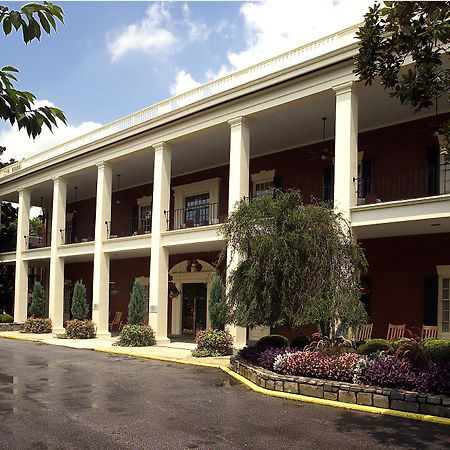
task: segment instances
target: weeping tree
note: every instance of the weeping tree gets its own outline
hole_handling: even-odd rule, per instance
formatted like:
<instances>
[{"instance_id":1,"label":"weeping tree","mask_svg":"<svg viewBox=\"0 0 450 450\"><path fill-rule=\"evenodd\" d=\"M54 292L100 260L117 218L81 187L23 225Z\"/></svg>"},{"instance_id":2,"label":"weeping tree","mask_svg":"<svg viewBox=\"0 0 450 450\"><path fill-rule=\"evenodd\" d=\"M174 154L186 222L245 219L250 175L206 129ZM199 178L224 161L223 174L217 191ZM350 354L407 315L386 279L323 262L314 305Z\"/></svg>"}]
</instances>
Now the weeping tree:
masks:
<instances>
[{"instance_id":1,"label":"weeping tree","mask_svg":"<svg viewBox=\"0 0 450 450\"><path fill-rule=\"evenodd\" d=\"M254 199L250 202L242 201L237 209L231 214L221 230L223 235L228 241L231 253L244 255L243 259L231 275L231 286L228 293L231 322L239 326L281 326L296 327L308 324L317 324L324 335L335 337L339 329L367 322L367 315L360 300L360 275L368 266L362 250L354 240L347 224L340 215L327 205L321 204L304 205L299 191L293 190L287 192L275 191L273 195L265 195Z\"/></svg>"},{"instance_id":2,"label":"weeping tree","mask_svg":"<svg viewBox=\"0 0 450 450\"><path fill-rule=\"evenodd\" d=\"M211 284L209 302L209 312L211 324L212 328L217 329L223 330L227 321L227 317L228 309L225 286L224 285L221 277L217 275L214 275L211 281Z\"/></svg>"},{"instance_id":3,"label":"weeping tree","mask_svg":"<svg viewBox=\"0 0 450 450\"><path fill-rule=\"evenodd\" d=\"M143 285L136 280L133 285L130 297L128 308L128 323L132 325L141 325L144 323L146 310L146 306L145 291Z\"/></svg>"}]
</instances>

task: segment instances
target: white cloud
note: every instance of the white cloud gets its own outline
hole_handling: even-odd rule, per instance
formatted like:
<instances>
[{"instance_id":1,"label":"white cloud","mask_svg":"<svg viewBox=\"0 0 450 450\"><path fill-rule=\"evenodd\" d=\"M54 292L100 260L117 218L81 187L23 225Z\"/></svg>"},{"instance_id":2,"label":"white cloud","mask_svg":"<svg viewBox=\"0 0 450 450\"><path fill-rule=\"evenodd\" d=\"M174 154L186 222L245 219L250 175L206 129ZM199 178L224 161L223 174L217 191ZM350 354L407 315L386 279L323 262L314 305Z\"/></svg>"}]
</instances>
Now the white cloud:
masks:
<instances>
[{"instance_id":1,"label":"white cloud","mask_svg":"<svg viewBox=\"0 0 450 450\"><path fill-rule=\"evenodd\" d=\"M187 28L189 41L192 42L204 41L208 38L210 31L209 27L203 22L199 22L192 20L190 10L187 4L188 3L184 3L182 7L182 11L184 20L183 21L183 25Z\"/></svg>"},{"instance_id":2,"label":"white cloud","mask_svg":"<svg viewBox=\"0 0 450 450\"><path fill-rule=\"evenodd\" d=\"M228 60L233 69L239 69L302 45L362 21L363 15L373 3L373 0L318 0L311 2L292 0L266 0L268 1L254 3L250 2L242 5L240 12L244 20L245 38L246 47L240 52L228 52Z\"/></svg>"},{"instance_id":3,"label":"white cloud","mask_svg":"<svg viewBox=\"0 0 450 450\"><path fill-rule=\"evenodd\" d=\"M362 21L364 14L373 3L373 0L318 0L311 2L292 0L267 0L255 2L247 2L242 5L240 11L243 21L244 48L240 51L229 51L227 55L227 63L221 65L220 69L209 69L205 74L206 80L213 80L281 53L295 48Z\"/></svg>"},{"instance_id":4,"label":"white cloud","mask_svg":"<svg viewBox=\"0 0 450 450\"><path fill-rule=\"evenodd\" d=\"M60 122L58 128L53 127L53 133L45 127L40 135L34 139L29 138L25 130L19 130L16 125L9 128L0 130L0 145L6 147L6 150L1 157L1 161L8 161L12 158L18 160L28 157L34 154L52 147L72 139L78 136L89 132L101 126L99 123L89 121L84 122L77 126L66 126ZM34 102L36 107L45 106L54 106L52 103L44 100Z\"/></svg>"},{"instance_id":5,"label":"white cloud","mask_svg":"<svg viewBox=\"0 0 450 450\"><path fill-rule=\"evenodd\" d=\"M175 81L170 87L170 92L172 96L178 95L191 89L193 89L201 84L195 80L190 74L183 70L177 70Z\"/></svg>"},{"instance_id":6,"label":"white cloud","mask_svg":"<svg viewBox=\"0 0 450 450\"><path fill-rule=\"evenodd\" d=\"M145 16L140 22L131 24L127 26L117 35L113 36L110 33L107 37L107 45L112 61L116 61L129 51L141 51L154 54L166 54L172 52L177 43L177 39L175 35L171 30L171 15L169 9L162 3L154 3L147 8Z\"/></svg>"}]
</instances>

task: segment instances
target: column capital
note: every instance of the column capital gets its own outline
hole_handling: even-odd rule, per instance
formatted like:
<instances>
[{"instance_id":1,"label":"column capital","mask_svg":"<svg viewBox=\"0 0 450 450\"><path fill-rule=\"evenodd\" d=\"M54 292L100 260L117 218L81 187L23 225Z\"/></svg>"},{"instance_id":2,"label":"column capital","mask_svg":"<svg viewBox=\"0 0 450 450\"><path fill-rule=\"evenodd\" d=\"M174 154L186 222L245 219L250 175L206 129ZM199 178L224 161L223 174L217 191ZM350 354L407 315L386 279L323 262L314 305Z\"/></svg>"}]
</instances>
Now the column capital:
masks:
<instances>
[{"instance_id":1,"label":"column capital","mask_svg":"<svg viewBox=\"0 0 450 450\"><path fill-rule=\"evenodd\" d=\"M100 170L101 170L112 167L111 166L111 164L109 162L105 161L101 161L97 163L96 162L97 169Z\"/></svg>"},{"instance_id":2,"label":"column capital","mask_svg":"<svg viewBox=\"0 0 450 450\"><path fill-rule=\"evenodd\" d=\"M65 181L65 178L64 178L60 176L54 176L56 177L52 177L52 180L54 184L61 183L59 182Z\"/></svg>"},{"instance_id":3,"label":"column capital","mask_svg":"<svg viewBox=\"0 0 450 450\"><path fill-rule=\"evenodd\" d=\"M161 150L170 150L172 149L172 145L166 141L162 141L152 145L151 147L152 147L154 152Z\"/></svg>"},{"instance_id":4,"label":"column capital","mask_svg":"<svg viewBox=\"0 0 450 450\"><path fill-rule=\"evenodd\" d=\"M241 116L228 120L228 123L232 129L232 127L240 126L244 125L245 126L249 126L250 124L250 123L249 119L243 116Z\"/></svg>"},{"instance_id":5,"label":"column capital","mask_svg":"<svg viewBox=\"0 0 450 450\"><path fill-rule=\"evenodd\" d=\"M31 194L31 189L29 188L22 188L17 190L17 192L20 194L18 195Z\"/></svg>"},{"instance_id":6,"label":"column capital","mask_svg":"<svg viewBox=\"0 0 450 450\"><path fill-rule=\"evenodd\" d=\"M343 94L350 93L354 93L358 92L359 88L359 85L355 82L357 81L350 81L332 87L333 91L334 91L336 96Z\"/></svg>"}]
</instances>

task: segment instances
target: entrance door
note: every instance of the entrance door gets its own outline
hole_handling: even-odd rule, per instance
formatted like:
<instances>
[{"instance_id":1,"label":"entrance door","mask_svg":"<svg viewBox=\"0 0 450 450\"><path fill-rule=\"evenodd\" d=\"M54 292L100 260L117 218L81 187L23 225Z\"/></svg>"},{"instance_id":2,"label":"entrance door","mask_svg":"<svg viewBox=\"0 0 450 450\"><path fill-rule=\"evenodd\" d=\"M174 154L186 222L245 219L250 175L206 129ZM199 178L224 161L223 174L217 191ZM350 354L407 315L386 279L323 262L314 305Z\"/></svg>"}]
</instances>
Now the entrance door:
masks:
<instances>
[{"instance_id":1,"label":"entrance door","mask_svg":"<svg viewBox=\"0 0 450 450\"><path fill-rule=\"evenodd\" d=\"M207 298L207 291L206 284L202 283L184 283L182 291L183 293L182 326L183 333L188 334L194 334L196 331L206 329Z\"/></svg>"}]
</instances>

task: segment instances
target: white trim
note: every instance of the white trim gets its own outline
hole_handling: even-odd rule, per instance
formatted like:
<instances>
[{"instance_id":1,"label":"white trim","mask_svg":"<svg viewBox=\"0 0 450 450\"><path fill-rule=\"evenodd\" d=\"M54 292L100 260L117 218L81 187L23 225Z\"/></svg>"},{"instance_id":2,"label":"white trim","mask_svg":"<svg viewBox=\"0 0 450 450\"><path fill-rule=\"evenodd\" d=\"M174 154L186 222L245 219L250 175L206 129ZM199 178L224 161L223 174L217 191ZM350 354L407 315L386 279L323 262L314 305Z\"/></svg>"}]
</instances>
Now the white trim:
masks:
<instances>
[{"instance_id":1,"label":"white trim","mask_svg":"<svg viewBox=\"0 0 450 450\"><path fill-rule=\"evenodd\" d=\"M450 283L450 265L437 265L436 268L438 275L438 307L437 316L438 334L438 338L443 339L450 339L450 328L448 332L442 332L442 322L443 316L442 318L443 308L443 283L444 279L449 279L449 285Z\"/></svg>"},{"instance_id":2,"label":"white trim","mask_svg":"<svg viewBox=\"0 0 450 450\"><path fill-rule=\"evenodd\" d=\"M210 329L211 325L209 314L209 304L211 281L211 275L216 273L214 267L206 261L198 259L198 261L203 267L201 272L187 272L186 268L189 260L184 260L173 267L169 272L172 277L175 284L180 293L179 297L172 298L172 315L171 334L177 335L182 334L182 297L183 299L182 287L183 283L205 283L207 287L207 294L206 327Z\"/></svg>"},{"instance_id":3,"label":"white trim","mask_svg":"<svg viewBox=\"0 0 450 450\"><path fill-rule=\"evenodd\" d=\"M217 177L209 179L172 187L175 196L174 203L174 210L183 210L185 207L185 201L187 197L204 194L209 194L209 204L218 204L219 202L220 177ZM210 224L218 223L218 207L210 208L210 216L209 220ZM176 217L174 219L174 229L184 228L184 223L177 223L177 219L182 220Z\"/></svg>"}]
</instances>

